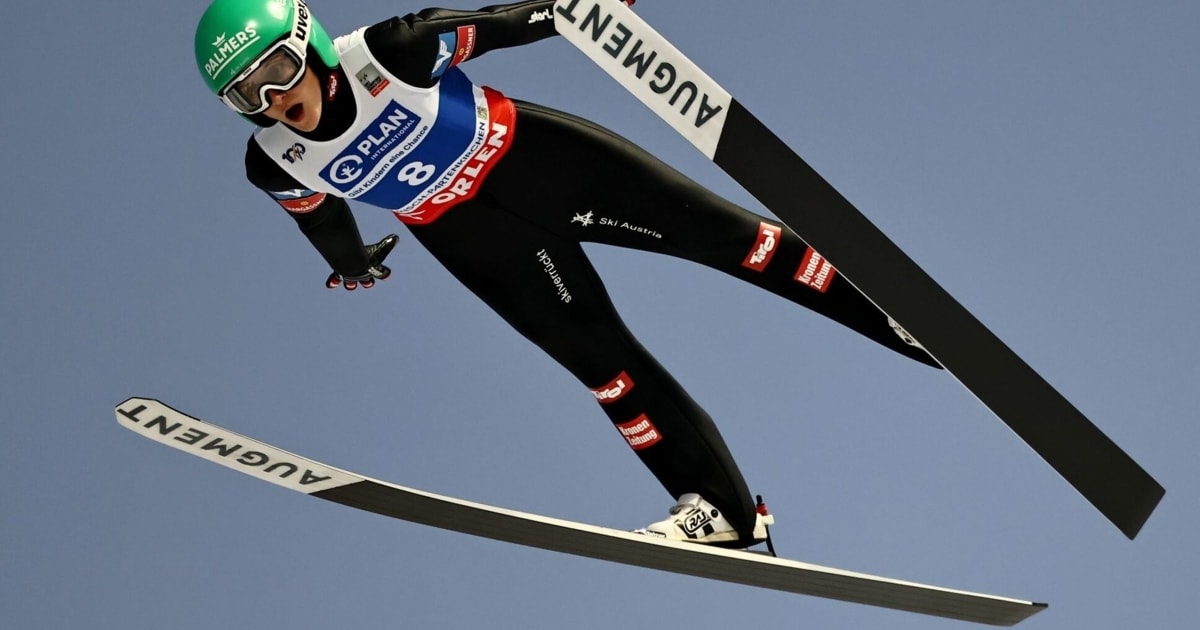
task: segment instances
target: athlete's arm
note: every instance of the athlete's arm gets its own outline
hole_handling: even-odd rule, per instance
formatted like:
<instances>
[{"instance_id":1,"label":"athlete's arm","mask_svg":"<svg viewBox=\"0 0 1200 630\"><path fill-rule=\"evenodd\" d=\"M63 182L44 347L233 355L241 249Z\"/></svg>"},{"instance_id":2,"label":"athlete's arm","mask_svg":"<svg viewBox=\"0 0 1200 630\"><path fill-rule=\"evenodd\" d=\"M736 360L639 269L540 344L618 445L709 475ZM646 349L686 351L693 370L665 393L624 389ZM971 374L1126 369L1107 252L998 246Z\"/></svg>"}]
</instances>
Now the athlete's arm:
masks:
<instances>
[{"instance_id":1,"label":"athlete's arm","mask_svg":"<svg viewBox=\"0 0 1200 630\"><path fill-rule=\"evenodd\" d=\"M330 266L335 273L345 277L359 277L368 274L372 264L354 217L347 202L339 197L306 189L269 157L252 138L247 144L245 160L246 174L249 181L265 192L293 218L302 232Z\"/></svg>"},{"instance_id":2,"label":"athlete's arm","mask_svg":"<svg viewBox=\"0 0 1200 630\"><path fill-rule=\"evenodd\" d=\"M420 87L431 87L446 69L494 50L528 44L556 35L553 18L554 0L533 0L525 2L489 6L473 11L431 8L401 17L395 17L369 27L365 33L366 43L387 70L408 84Z\"/></svg>"}]
</instances>

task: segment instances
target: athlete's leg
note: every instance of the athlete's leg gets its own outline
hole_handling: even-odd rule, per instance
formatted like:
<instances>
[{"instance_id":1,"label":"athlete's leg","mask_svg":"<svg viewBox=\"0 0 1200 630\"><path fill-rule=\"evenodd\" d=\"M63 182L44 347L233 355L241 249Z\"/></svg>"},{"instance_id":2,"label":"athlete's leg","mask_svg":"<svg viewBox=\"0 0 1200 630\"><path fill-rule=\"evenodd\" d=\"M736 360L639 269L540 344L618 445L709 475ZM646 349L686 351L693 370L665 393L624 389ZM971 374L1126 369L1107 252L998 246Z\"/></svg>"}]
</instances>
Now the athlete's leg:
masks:
<instances>
[{"instance_id":1,"label":"athlete's leg","mask_svg":"<svg viewBox=\"0 0 1200 630\"><path fill-rule=\"evenodd\" d=\"M554 110L521 103L513 150L497 168L498 173L522 173L524 177L503 176L492 190L505 206L565 238L654 251L695 261L746 281L820 313L896 351L927 364L934 364L924 351L908 344L891 328L888 318L782 222L755 214L717 196L633 144L592 123Z\"/></svg>"},{"instance_id":2,"label":"athlete's leg","mask_svg":"<svg viewBox=\"0 0 1200 630\"><path fill-rule=\"evenodd\" d=\"M714 504L743 536L749 536L754 524L754 504L744 479L713 421L632 335L620 319L598 277L578 243L553 234L494 205L485 193L449 212L430 225L411 228L417 239L457 278L515 328L568 369L590 389L621 436L673 497L696 492Z\"/></svg>"}]
</instances>

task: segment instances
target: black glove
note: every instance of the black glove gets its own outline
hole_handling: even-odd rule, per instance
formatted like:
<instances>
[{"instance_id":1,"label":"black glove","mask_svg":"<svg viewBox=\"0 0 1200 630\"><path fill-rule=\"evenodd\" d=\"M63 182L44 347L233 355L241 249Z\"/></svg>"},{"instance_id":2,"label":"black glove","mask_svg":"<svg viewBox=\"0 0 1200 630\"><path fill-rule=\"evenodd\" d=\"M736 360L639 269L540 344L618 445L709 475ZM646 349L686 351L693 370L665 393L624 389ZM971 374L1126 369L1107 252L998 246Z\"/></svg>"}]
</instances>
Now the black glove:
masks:
<instances>
[{"instance_id":1,"label":"black glove","mask_svg":"<svg viewBox=\"0 0 1200 630\"><path fill-rule=\"evenodd\" d=\"M341 285L347 290L352 291L361 286L366 289L374 286L376 280L387 279L391 273L391 269L382 264L384 260L395 246L399 239L397 234L389 234L377 243L366 246L369 264L366 270L357 274L341 274L335 271L330 274L326 281L326 288L333 289Z\"/></svg>"}]
</instances>

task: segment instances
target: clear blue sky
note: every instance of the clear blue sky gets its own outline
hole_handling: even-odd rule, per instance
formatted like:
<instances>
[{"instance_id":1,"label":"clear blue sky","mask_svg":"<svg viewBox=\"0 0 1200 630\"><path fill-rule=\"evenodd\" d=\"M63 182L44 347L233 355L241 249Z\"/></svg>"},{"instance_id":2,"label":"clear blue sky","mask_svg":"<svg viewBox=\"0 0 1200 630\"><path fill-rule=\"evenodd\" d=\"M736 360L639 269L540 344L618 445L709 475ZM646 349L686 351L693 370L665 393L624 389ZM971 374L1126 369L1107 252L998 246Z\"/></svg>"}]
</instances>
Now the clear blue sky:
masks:
<instances>
[{"instance_id":1,"label":"clear blue sky","mask_svg":"<svg viewBox=\"0 0 1200 630\"><path fill-rule=\"evenodd\" d=\"M601 563L406 524L308 499L149 442L117 427L111 408L129 395L151 396L256 438L374 477L493 504L624 529L658 519L670 501L613 431L586 391L461 288L386 213L360 207L359 221L368 238L400 230L392 279L371 292L325 292L327 269L285 215L242 179L241 155L250 128L207 93L193 65L191 37L204 3L115 2L5 3L0 8L0 144L4 151L0 281L0 476L0 625L6 628L358 628L573 627L951 628L959 623ZM744 2L640 0L636 10L788 142L936 278L1165 485L1168 496L1135 542L1128 541L991 414L948 376L902 361L818 317L711 271L671 259L601 247L590 249L630 327L717 419L752 485L777 513L776 546L788 557L865 572L1051 603L1026 628L1180 628L1194 622L1200 574L1197 388L1200 160L1199 3L952 1ZM612 127L725 196L761 211L748 195L564 41L554 40L481 58L465 67L472 77L515 96L575 112ZM405 2L311 0L316 15L335 33L426 6Z\"/></svg>"}]
</instances>

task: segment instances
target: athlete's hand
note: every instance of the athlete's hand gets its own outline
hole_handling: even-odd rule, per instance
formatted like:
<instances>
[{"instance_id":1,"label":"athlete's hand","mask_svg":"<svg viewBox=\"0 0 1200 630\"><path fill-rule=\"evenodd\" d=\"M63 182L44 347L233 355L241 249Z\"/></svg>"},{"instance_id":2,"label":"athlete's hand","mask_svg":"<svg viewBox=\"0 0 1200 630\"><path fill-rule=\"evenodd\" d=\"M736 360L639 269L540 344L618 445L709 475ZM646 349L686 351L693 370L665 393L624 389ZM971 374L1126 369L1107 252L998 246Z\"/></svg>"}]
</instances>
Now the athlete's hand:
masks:
<instances>
[{"instance_id":1,"label":"athlete's hand","mask_svg":"<svg viewBox=\"0 0 1200 630\"><path fill-rule=\"evenodd\" d=\"M341 285L345 290L352 291L361 286L365 289L373 287L376 280L384 280L390 276L392 270L382 263L399 240L398 234L390 234L378 242L366 247L369 260L369 266L365 271L355 274L342 274L335 271L330 274L326 281L326 288L333 289Z\"/></svg>"}]
</instances>

